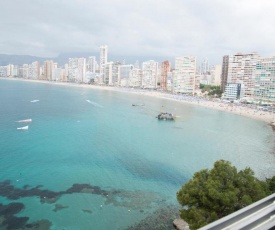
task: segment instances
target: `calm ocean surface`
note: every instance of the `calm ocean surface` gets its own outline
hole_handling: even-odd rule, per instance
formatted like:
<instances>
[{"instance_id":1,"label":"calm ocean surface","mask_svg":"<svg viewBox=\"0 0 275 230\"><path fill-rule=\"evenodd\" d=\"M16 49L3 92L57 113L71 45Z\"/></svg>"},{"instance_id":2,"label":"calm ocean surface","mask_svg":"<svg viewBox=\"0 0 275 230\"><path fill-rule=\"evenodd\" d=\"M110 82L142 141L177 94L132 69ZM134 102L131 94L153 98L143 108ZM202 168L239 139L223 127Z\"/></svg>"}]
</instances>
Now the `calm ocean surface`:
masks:
<instances>
[{"instance_id":1,"label":"calm ocean surface","mask_svg":"<svg viewBox=\"0 0 275 230\"><path fill-rule=\"evenodd\" d=\"M227 113L165 100L127 93L74 87L6 80L0 79L0 204L5 205L15 202L23 204L14 214L15 217L29 217L27 224L43 219L49 220L52 224L51 229L81 230L96 229L124 229L141 220L158 208L177 204L176 193L186 181L192 177L193 173L204 168L211 168L216 160L223 159L228 160L240 170L248 166L255 171L256 176L263 178L275 174L274 135L270 126L263 122ZM161 111L176 113L179 117L175 122L159 121L154 117ZM16 121L29 118L33 120L26 132L17 128L25 125ZM145 106L130 106L134 103L144 103ZM29 101L38 100L35 104Z\"/></svg>"}]
</instances>

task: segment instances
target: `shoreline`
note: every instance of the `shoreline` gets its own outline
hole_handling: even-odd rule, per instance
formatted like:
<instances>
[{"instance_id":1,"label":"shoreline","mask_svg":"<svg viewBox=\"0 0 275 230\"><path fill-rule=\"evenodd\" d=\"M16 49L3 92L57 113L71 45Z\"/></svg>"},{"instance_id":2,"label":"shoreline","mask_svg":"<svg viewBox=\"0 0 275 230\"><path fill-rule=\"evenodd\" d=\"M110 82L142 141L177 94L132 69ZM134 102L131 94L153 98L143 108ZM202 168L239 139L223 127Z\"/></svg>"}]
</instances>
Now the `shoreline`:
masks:
<instances>
[{"instance_id":1,"label":"shoreline","mask_svg":"<svg viewBox=\"0 0 275 230\"><path fill-rule=\"evenodd\" d=\"M273 130L275 130L275 123L274 125L275 114L271 112L267 111L263 111L248 107L249 106L241 106L236 104L219 102L217 101L210 101L206 99L199 99L194 97L188 96L177 95L156 91L152 91L141 89L136 89L119 87L107 86L90 85L65 82L54 82L42 80L36 80L17 78L0 78L0 80L9 80L29 82L45 84L54 85L74 87L87 88L93 89L114 91L121 92L131 93L163 99L193 105L200 106L211 109L232 113L241 116L263 121L271 125Z\"/></svg>"}]
</instances>

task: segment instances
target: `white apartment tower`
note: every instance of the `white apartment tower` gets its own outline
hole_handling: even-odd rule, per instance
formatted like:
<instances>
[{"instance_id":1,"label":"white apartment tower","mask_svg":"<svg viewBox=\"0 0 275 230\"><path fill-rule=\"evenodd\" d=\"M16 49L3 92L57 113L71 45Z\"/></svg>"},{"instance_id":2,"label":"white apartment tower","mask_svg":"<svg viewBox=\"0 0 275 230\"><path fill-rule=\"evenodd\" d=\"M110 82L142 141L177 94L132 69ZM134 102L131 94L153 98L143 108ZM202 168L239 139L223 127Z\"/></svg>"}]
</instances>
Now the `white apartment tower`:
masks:
<instances>
[{"instance_id":1,"label":"white apartment tower","mask_svg":"<svg viewBox=\"0 0 275 230\"><path fill-rule=\"evenodd\" d=\"M142 79L142 70L138 68L134 68L134 69L130 71L129 80L129 85L127 86L132 87L139 88L141 87Z\"/></svg>"},{"instance_id":2,"label":"white apartment tower","mask_svg":"<svg viewBox=\"0 0 275 230\"><path fill-rule=\"evenodd\" d=\"M196 79L200 76L196 73L196 58L192 56L185 56L181 57L176 57L175 61L174 80L173 82L174 86L173 88L174 92L187 94L194 95L195 91L199 88L199 79Z\"/></svg>"},{"instance_id":3,"label":"white apartment tower","mask_svg":"<svg viewBox=\"0 0 275 230\"><path fill-rule=\"evenodd\" d=\"M130 75L132 71L134 68L135 67L131 64L127 65L120 65L119 78L119 85L124 87L128 87L129 85L129 81Z\"/></svg>"},{"instance_id":4,"label":"white apartment tower","mask_svg":"<svg viewBox=\"0 0 275 230\"><path fill-rule=\"evenodd\" d=\"M40 66L39 62L36 61L34 62L33 63L29 65L29 74L28 78L36 80L38 80L40 76Z\"/></svg>"},{"instance_id":5,"label":"white apartment tower","mask_svg":"<svg viewBox=\"0 0 275 230\"><path fill-rule=\"evenodd\" d=\"M96 65L97 65L96 61L96 57L94 56L90 56L89 58L88 56L87 63L87 71L93 73L97 72L96 71Z\"/></svg>"},{"instance_id":6,"label":"white apartment tower","mask_svg":"<svg viewBox=\"0 0 275 230\"><path fill-rule=\"evenodd\" d=\"M220 86L221 84L221 65L213 65L212 67L211 65L210 72L211 77L210 81L210 85Z\"/></svg>"},{"instance_id":7,"label":"white apartment tower","mask_svg":"<svg viewBox=\"0 0 275 230\"><path fill-rule=\"evenodd\" d=\"M201 64L200 67L200 73L201 75L206 73L209 72L209 63L207 58L205 58Z\"/></svg>"},{"instance_id":8,"label":"white apartment tower","mask_svg":"<svg viewBox=\"0 0 275 230\"><path fill-rule=\"evenodd\" d=\"M145 62L142 63L142 88L154 89L157 88L158 74L158 62L156 62L152 60Z\"/></svg>"},{"instance_id":9,"label":"white apartment tower","mask_svg":"<svg viewBox=\"0 0 275 230\"><path fill-rule=\"evenodd\" d=\"M86 58L69 58L68 69L68 80L70 81L77 82L81 82L81 83L86 81Z\"/></svg>"},{"instance_id":10,"label":"white apartment tower","mask_svg":"<svg viewBox=\"0 0 275 230\"><path fill-rule=\"evenodd\" d=\"M104 65L104 76L103 80L104 84L112 86L117 86L119 85L120 67L120 63L118 62L109 62Z\"/></svg>"},{"instance_id":11,"label":"white apartment tower","mask_svg":"<svg viewBox=\"0 0 275 230\"><path fill-rule=\"evenodd\" d=\"M104 46L100 46L100 64L99 62L100 67L99 65L100 71L100 75L103 75L104 73L104 65L107 63L108 49L107 45L102 45Z\"/></svg>"},{"instance_id":12,"label":"white apartment tower","mask_svg":"<svg viewBox=\"0 0 275 230\"><path fill-rule=\"evenodd\" d=\"M260 57L257 53L251 52L253 53L241 54L243 53L238 53L234 55L227 55L223 57L222 78L222 88L224 92L225 88L225 87L227 83L240 83L244 85L245 92L245 96L253 96L254 92L255 79L255 75L256 65L260 58Z\"/></svg>"}]
</instances>

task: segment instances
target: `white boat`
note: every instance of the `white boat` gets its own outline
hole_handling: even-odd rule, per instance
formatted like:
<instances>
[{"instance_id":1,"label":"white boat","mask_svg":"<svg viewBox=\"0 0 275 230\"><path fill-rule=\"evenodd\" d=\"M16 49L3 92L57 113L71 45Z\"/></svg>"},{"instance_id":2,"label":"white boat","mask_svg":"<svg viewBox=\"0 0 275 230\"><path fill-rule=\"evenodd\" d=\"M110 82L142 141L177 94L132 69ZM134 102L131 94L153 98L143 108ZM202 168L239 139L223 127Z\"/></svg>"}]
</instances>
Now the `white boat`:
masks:
<instances>
[{"instance_id":1,"label":"white boat","mask_svg":"<svg viewBox=\"0 0 275 230\"><path fill-rule=\"evenodd\" d=\"M32 119L26 119L24 120L20 120L16 122L32 122Z\"/></svg>"},{"instance_id":2,"label":"white boat","mask_svg":"<svg viewBox=\"0 0 275 230\"><path fill-rule=\"evenodd\" d=\"M25 126L23 127L16 128L19 130L28 130L28 126Z\"/></svg>"},{"instance_id":3,"label":"white boat","mask_svg":"<svg viewBox=\"0 0 275 230\"><path fill-rule=\"evenodd\" d=\"M33 100L29 102L35 103L33 102L38 102L40 100Z\"/></svg>"}]
</instances>

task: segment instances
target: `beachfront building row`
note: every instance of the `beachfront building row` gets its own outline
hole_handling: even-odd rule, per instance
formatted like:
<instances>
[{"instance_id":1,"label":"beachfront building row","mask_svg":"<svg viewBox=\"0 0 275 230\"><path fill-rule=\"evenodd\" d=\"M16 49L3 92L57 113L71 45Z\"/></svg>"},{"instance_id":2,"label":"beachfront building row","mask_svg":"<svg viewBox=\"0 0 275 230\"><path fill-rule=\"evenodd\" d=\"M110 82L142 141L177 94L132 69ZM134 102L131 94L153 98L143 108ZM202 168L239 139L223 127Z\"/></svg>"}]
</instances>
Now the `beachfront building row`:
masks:
<instances>
[{"instance_id":1,"label":"beachfront building row","mask_svg":"<svg viewBox=\"0 0 275 230\"><path fill-rule=\"evenodd\" d=\"M140 69L138 64L122 64L119 62L108 62L100 66L95 62L95 57L83 58L69 58L68 63L61 67L58 66L58 64L51 60L44 61L43 65L41 67L38 61L30 64L25 64L21 66L11 65L0 67L0 77L17 77L35 80L60 81L83 83L89 83L101 85L128 87L142 88L147 89L155 89L160 88L164 90L176 93L195 94L199 87L200 76L196 70L196 58L194 57L184 56L186 57L177 57L175 69L171 70L171 65L169 61L165 61L160 64L154 60L150 60L142 63Z\"/></svg>"},{"instance_id":2,"label":"beachfront building row","mask_svg":"<svg viewBox=\"0 0 275 230\"><path fill-rule=\"evenodd\" d=\"M267 58L263 58L258 54L254 52L245 54L238 53L234 55L227 55L223 57L222 74L222 88L225 93L227 83L239 83L244 85L244 96L249 97L260 100L266 100L275 101L275 57Z\"/></svg>"},{"instance_id":3,"label":"beachfront building row","mask_svg":"<svg viewBox=\"0 0 275 230\"><path fill-rule=\"evenodd\" d=\"M137 68L133 65L128 65L122 64L118 62L107 62L103 67L104 70L102 76L100 75L98 79L95 79L95 83L112 86L135 87L146 89L155 89L160 88L164 90L176 93L180 93L194 95L199 88L200 80L200 76L196 70L196 57L184 56L186 57L176 57L176 63L174 71L171 69L171 65L169 61L165 61L160 64L154 60L150 60L142 63L142 69Z\"/></svg>"}]
</instances>

